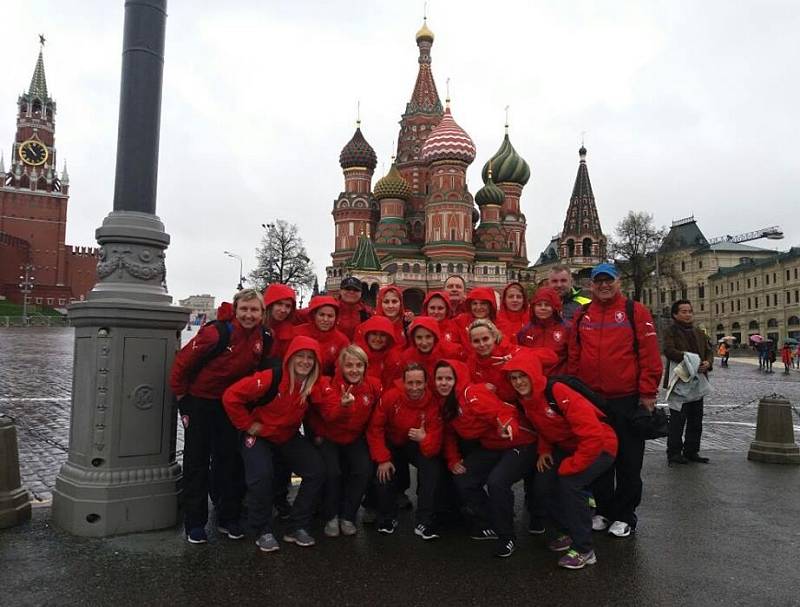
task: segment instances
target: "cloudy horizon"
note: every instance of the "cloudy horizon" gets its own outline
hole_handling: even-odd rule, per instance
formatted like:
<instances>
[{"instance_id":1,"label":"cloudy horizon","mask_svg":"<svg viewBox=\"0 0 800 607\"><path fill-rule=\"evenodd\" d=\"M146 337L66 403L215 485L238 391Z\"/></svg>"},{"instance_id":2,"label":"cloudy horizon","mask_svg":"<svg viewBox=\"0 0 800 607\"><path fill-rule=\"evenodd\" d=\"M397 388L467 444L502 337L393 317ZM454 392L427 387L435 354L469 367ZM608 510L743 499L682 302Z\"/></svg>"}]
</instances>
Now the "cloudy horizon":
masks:
<instances>
[{"instance_id":1,"label":"cloudy horizon","mask_svg":"<svg viewBox=\"0 0 800 607\"><path fill-rule=\"evenodd\" d=\"M694 214L707 239L780 224L787 238L749 244L784 250L800 244L800 223L797 219L798 170L792 147L800 131L795 113L800 97L795 68L800 5L790 2L621 2L608 6L585 1L569 3L499 1L494 4L432 0L428 23L435 35L431 64L441 99L449 77L453 117L474 139L478 156L467 172L472 194L482 186L478 171L502 143L505 106L510 106L510 141L531 166L532 176L520 200L528 221L527 246L531 263L561 229L578 166L578 148L584 131L588 166L603 230L608 236L628 210L647 210L659 225ZM412 91L418 66L414 35L422 22L422 2L243 2L199 10L194 2L174 0L169 3L159 166L158 213L173 241L166 253L170 292L175 299L202 292L228 300L237 281L238 263L222 254L226 250L243 255L246 275L253 267L263 224L280 218L297 224L322 286L333 245L332 204L344 185L337 155L355 129L356 105L360 100L362 130L379 157L373 183L388 169L399 120ZM56 142L60 168L66 159L71 177L67 244L94 245L94 231L112 208L124 2L33 0L6 7L1 25L5 71L0 97L0 145L8 165L15 129L17 96L28 87L38 51L38 33L47 36L44 57L48 88L57 105Z\"/></svg>"}]
</instances>

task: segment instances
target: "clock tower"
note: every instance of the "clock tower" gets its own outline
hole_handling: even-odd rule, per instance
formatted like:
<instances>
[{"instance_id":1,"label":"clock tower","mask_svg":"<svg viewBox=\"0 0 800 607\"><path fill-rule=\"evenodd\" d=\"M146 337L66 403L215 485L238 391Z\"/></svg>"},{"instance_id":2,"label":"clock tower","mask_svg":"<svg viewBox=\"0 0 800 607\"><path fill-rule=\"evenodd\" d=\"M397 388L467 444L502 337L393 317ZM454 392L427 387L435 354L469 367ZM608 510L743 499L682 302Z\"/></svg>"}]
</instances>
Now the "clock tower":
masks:
<instances>
[{"instance_id":1,"label":"clock tower","mask_svg":"<svg viewBox=\"0 0 800 607\"><path fill-rule=\"evenodd\" d=\"M47 87L43 55L44 38L40 37L40 49L28 90L17 99L16 135L13 142L7 172L4 161L0 160L0 245L4 258L0 263L0 294L13 301L21 301L18 284L21 265L29 265L35 280L32 293L28 296L31 303L52 307L63 307L72 300L81 299L95 283L96 250L88 247L73 247L65 245L69 183L65 163L59 176L56 163L55 132L56 105Z\"/></svg>"}]
</instances>

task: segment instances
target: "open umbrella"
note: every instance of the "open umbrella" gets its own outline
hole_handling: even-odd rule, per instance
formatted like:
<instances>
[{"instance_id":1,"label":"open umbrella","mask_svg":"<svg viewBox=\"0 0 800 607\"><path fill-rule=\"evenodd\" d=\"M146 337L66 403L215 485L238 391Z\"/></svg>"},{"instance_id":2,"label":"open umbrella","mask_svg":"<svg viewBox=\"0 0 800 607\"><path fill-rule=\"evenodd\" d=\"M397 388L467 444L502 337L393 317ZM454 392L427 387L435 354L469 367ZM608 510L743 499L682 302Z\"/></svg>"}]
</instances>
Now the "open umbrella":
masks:
<instances>
[{"instance_id":1,"label":"open umbrella","mask_svg":"<svg viewBox=\"0 0 800 607\"><path fill-rule=\"evenodd\" d=\"M724 341L726 342L730 342L737 341L737 338L734 336L729 336L731 335L727 336L723 336L723 337L719 339L718 343L720 343Z\"/></svg>"},{"instance_id":2,"label":"open umbrella","mask_svg":"<svg viewBox=\"0 0 800 607\"><path fill-rule=\"evenodd\" d=\"M751 342L758 343L759 343L765 340L764 339L761 335L757 334L756 334L748 336Z\"/></svg>"},{"instance_id":3,"label":"open umbrella","mask_svg":"<svg viewBox=\"0 0 800 607\"><path fill-rule=\"evenodd\" d=\"M793 345L798 345L798 343L800 343L797 339L793 338L787 338L784 340L784 344Z\"/></svg>"}]
</instances>

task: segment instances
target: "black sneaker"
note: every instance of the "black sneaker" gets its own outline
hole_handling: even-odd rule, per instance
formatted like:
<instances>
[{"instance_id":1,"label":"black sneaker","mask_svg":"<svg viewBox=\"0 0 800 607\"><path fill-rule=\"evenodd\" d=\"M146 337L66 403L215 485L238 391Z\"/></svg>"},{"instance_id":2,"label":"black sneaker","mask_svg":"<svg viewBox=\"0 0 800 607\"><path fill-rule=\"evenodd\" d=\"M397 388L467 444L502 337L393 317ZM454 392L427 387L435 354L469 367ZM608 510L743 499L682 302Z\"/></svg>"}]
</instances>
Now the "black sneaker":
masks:
<instances>
[{"instance_id":1,"label":"black sneaker","mask_svg":"<svg viewBox=\"0 0 800 607\"><path fill-rule=\"evenodd\" d=\"M389 535L393 534L396 529L398 525L397 520L393 519L388 519L380 522L377 527L377 532L384 534Z\"/></svg>"},{"instance_id":2,"label":"black sneaker","mask_svg":"<svg viewBox=\"0 0 800 607\"><path fill-rule=\"evenodd\" d=\"M222 523L218 524L217 529L220 534L227 535L228 539L237 540L244 538L245 534L238 521L230 521L224 524Z\"/></svg>"},{"instance_id":3,"label":"black sneaker","mask_svg":"<svg viewBox=\"0 0 800 607\"><path fill-rule=\"evenodd\" d=\"M414 533L418 536L425 540L431 540L435 539L440 538L440 535L436 532L432 526L424 524L418 524L415 528Z\"/></svg>"},{"instance_id":4,"label":"black sneaker","mask_svg":"<svg viewBox=\"0 0 800 607\"><path fill-rule=\"evenodd\" d=\"M496 532L490 528L483 528L477 529L476 527L470 534L470 538L474 540L494 540L498 539Z\"/></svg>"},{"instance_id":5,"label":"black sneaker","mask_svg":"<svg viewBox=\"0 0 800 607\"><path fill-rule=\"evenodd\" d=\"M544 522L541 518L535 517L530 519L528 525L527 529L529 534L534 535L541 535L545 533L545 527Z\"/></svg>"},{"instance_id":6,"label":"black sneaker","mask_svg":"<svg viewBox=\"0 0 800 607\"><path fill-rule=\"evenodd\" d=\"M497 548L494 553L494 556L501 558L506 558L511 556L514 552L516 547L516 542L512 537L507 539L499 539L497 544Z\"/></svg>"},{"instance_id":7,"label":"black sneaker","mask_svg":"<svg viewBox=\"0 0 800 607\"><path fill-rule=\"evenodd\" d=\"M697 453L687 453L684 457L688 462L697 463L701 463L706 464L710 461L708 457L701 456Z\"/></svg>"},{"instance_id":8,"label":"black sneaker","mask_svg":"<svg viewBox=\"0 0 800 607\"><path fill-rule=\"evenodd\" d=\"M674 455L668 456L668 466L679 465L689 464L689 460L681 454Z\"/></svg>"}]
</instances>

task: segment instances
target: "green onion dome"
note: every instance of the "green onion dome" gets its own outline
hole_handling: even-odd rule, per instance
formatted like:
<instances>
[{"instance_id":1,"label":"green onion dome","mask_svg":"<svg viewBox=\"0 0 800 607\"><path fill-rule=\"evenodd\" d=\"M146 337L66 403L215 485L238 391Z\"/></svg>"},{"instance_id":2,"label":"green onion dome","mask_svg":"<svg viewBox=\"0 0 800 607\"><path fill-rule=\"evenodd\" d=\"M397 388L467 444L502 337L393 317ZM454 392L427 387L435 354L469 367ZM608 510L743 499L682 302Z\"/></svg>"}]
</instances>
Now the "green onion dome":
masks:
<instances>
[{"instance_id":1,"label":"green onion dome","mask_svg":"<svg viewBox=\"0 0 800 607\"><path fill-rule=\"evenodd\" d=\"M510 142L507 132L499 149L496 153L484 166L482 170L482 178L486 183L489 170L489 163L492 163L492 170L495 183L515 183L523 187L530 179L530 168L528 164L516 151Z\"/></svg>"},{"instance_id":2,"label":"green onion dome","mask_svg":"<svg viewBox=\"0 0 800 607\"><path fill-rule=\"evenodd\" d=\"M358 126L351 140L345 145L340 154L340 166L344 169L356 167L364 167L373 172L377 164L377 158L376 153L364 137L359 126Z\"/></svg>"},{"instance_id":3,"label":"green onion dome","mask_svg":"<svg viewBox=\"0 0 800 607\"><path fill-rule=\"evenodd\" d=\"M492 171L490 170L485 184L475 195L475 202L478 206L482 206L490 204L497 205L502 205L505 198L505 194L494 182L492 178Z\"/></svg>"},{"instance_id":4,"label":"green onion dome","mask_svg":"<svg viewBox=\"0 0 800 607\"><path fill-rule=\"evenodd\" d=\"M411 189L408 183L402 176L398 170L394 162L387 174L376 182L373 192L374 196L377 200L392 198L396 199L409 200L411 193Z\"/></svg>"}]
</instances>

